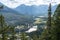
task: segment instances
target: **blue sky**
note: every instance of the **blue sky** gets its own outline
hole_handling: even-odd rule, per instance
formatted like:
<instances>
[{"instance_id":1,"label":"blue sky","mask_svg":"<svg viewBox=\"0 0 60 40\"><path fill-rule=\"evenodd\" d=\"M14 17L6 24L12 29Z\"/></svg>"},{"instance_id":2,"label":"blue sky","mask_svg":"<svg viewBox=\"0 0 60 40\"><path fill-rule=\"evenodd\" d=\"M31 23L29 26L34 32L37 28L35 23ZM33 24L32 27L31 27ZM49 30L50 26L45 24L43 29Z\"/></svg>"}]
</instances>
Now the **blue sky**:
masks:
<instances>
[{"instance_id":1,"label":"blue sky","mask_svg":"<svg viewBox=\"0 0 60 40\"><path fill-rule=\"evenodd\" d=\"M36 6L43 5L49 5L50 1L52 4L52 5L59 4L60 2L60 0L51 0L53 1L49 0L0 0L0 2L7 6L7 7L11 8L15 8L22 4L29 5L27 6L36 5Z\"/></svg>"}]
</instances>

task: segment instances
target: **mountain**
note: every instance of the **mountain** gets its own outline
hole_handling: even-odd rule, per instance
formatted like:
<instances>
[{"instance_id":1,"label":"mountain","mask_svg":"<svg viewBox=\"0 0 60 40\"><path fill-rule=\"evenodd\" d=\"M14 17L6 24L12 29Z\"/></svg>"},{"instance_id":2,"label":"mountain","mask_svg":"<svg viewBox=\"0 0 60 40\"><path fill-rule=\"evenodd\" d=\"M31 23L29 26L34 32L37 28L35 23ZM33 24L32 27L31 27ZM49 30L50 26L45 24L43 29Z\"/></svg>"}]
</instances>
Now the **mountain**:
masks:
<instances>
[{"instance_id":1,"label":"mountain","mask_svg":"<svg viewBox=\"0 0 60 40\"><path fill-rule=\"evenodd\" d=\"M17 7L14 9L13 10L15 10L16 11L15 14L17 12L23 14L31 15L36 16L47 16L48 10L48 5L42 5L36 6L38 5L33 5L29 6L24 4L21 4L21 5ZM57 6L57 3L56 5L52 5L52 12L54 12ZM1 2L0 4L2 4ZM11 9L13 8L9 8ZM9 10L11 11L13 11L11 10Z\"/></svg>"},{"instance_id":2,"label":"mountain","mask_svg":"<svg viewBox=\"0 0 60 40\"><path fill-rule=\"evenodd\" d=\"M18 25L22 24L29 23L31 22L32 18L33 17L25 14L23 14L21 13L14 10L15 9L8 8L8 7L4 5L3 9L1 11L0 9L0 14L2 14L5 18L6 23L8 23L10 25ZM30 22L29 22L29 21L30 21Z\"/></svg>"},{"instance_id":3,"label":"mountain","mask_svg":"<svg viewBox=\"0 0 60 40\"><path fill-rule=\"evenodd\" d=\"M14 9L8 7L1 3L0 4L0 5L4 5L4 6L3 10L0 10L0 15L2 13L4 16L7 23L12 24L18 24L16 25L20 24L18 25L22 24L31 23L33 19L32 16L46 16L48 12L48 5L44 5L36 6L37 5L28 6L23 4L19 6ZM52 12L54 12L57 6L58 5L54 5L53 7L52 5Z\"/></svg>"},{"instance_id":4,"label":"mountain","mask_svg":"<svg viewBox=\"0 0 60 40\"><path fill-rule=\"evenodd\" d=\"M23 4L14 9L17 11L21 13L26 14L38 16L39 15L46 16L48 12L48 5L44 5L36 6L37 5L28 6ZM54 5L53 7L52 5L52 12L54 12L57 6L58 5Z\"/></svg>"}]
</instances>

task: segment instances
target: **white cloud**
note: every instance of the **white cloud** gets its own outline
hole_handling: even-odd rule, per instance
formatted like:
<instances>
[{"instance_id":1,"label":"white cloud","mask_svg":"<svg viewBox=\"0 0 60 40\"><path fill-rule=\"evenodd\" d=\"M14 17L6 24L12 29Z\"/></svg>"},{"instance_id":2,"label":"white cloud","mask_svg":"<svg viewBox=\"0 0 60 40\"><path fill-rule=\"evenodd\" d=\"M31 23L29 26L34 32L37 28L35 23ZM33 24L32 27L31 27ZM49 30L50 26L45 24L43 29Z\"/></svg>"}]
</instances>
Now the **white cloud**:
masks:
<instances>
[{"instance_id":1,"label":"white cloud","mask_svg":"<svg viewBox=\"0 0 60 40\"><path fill-rule=\"evenodd\" d=\"M41 5L48 5L50 1L46 0L11 0L13 1L9 0L0 0L0 2L7 6L11 8L15 8L20 5L23 4L31 6L32 5L38 5L36 6ZM60 0L53 0L51 1L56 3L52 3L54 4L52 5L60 3Z\"/></svg>"}]
</instances>

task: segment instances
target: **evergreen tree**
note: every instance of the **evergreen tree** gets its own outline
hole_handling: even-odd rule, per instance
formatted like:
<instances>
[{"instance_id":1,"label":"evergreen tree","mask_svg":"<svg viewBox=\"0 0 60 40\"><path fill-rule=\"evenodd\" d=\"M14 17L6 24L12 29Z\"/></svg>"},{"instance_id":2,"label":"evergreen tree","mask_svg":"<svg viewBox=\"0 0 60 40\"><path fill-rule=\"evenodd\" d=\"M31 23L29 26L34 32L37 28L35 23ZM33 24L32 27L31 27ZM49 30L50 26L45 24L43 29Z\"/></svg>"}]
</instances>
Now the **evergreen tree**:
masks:
<instances>
[{"instance_id":1,"label":"evergreen tree","mask_svg":"<svg viewBox=\"0 0 60 40\"><path fill-rule=\"evenodd\" d=\"M1 14L0 19L0 26L2 30L2 40L4 40L4 31L3 33L4 28L3 28L5 23L4 18Z\"/></svg>"},{"instance_id":2,"label":"evergreen tree","mask_svg":"<svg viewBox=\"0 0 60 40\"><path fill-rule=\"evenodd\" d=\"M51 3L49 4L48 15L47 26L47 28L43 30L42 34L41 35L40 40L51 40L51 13L52 15L51 10Z\"/></svg>"},{"instance_id":3,"label":"evergreen tree","mask_svg":"<svg viewBox=\"0 0 60 40\"><path fill-rule=\"evenodd\" d=\"M10 26L10 31L12 36L11 36L10 40L15 40L16 38L15 33L16 35L15 28L14 26Z\"/></svg>"},{"instance_id":4,"label":"evergreen tree","mask_svg":"<svg viewBox=\"0 0 60 40\"><path fill-rule=\"evenodd\" d=\"M49 26L47 26L47 29L45 29L40 38L42 38L39 40L60 40L60 4L59 4L55 12L54 11L54 15L51 22L52 23L49 28ZM49 25L49 22L48 23Z\"/></svg>"},{"instance_id":5,"label":"evergreen tree","mask_svg":"<svg viewBox=\"0 0 60 40\"><path fill-rule=\"evenodd\" d=\"M50 3L48 11L48 16L47 27L48 34L46 35L48 35L46 39L46 40L50 40L51 38L51 13L52 15L51 8L51 3Z\"/></svg>"},{"instance_id":6,"label":"evergreen tree","mask_svg":"<svg viewBox=\"0 0 60 40\"><path fill-rule=\"evenodd\" d=\"M9 31L9 26L7 26L6 22L5 24L4 16L2 15L0 15L0 34L2 34L2 40L7 40L6 36L8 31Z\"/></svg>"},{"instance_id":7,"label":"evergreen tree","mask_svg":"<svg viewBox=\"0 0 60 40\"><path fill-rule=\"evenodd\" d=\"M49 30L51 27L51 3L50 3L48 11L48 16L47 27Z\"/></svg>"},{"instance_id":8,"label":"evergreen tree","mask_svg":"<svg viewBox=\"0 0 60 40\"><path fill-rule=\"evenodd\" d=\"M40 40L40 37L36 36L38 35L33 35L32 39L35 40ZM39 34L39 36L40 36L40 35Z\"/></svg>"},{"instance_id":9,"label":"evergreen tree","mask_svg":"<svg viewBox=\"0 0 60 40\"><path fill-rule=\"evenodd\" d=\"M54 14L53 18L54 20L53 19L54 23L54 27L56 29L52 31L54 31L56 40L60 40L60 4L59 4Z\"/></svg>"},{"instance_id":10,"label":"evergreen tree","mask_svg":"<svg viewBox=\"0 0 60 40\"><path fill-rule=\"evenodd\" d=\"M28 40L28 38L26 34L27 33L22 32L20 36L20 39L23 40Z\"/></svg>"}]
</instances>

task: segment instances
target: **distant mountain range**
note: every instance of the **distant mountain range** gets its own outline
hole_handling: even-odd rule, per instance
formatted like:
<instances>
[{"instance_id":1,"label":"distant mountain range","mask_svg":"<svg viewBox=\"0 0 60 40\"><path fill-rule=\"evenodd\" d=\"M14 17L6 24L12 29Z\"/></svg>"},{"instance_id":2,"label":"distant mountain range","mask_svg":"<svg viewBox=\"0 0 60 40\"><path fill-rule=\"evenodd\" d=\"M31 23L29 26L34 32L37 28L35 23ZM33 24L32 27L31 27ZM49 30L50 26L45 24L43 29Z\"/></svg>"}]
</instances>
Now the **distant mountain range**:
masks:
<instances>
[{"instance_id":1,"label":"distant mountain range","mask_svg":"<svg viewBox=\"0 0 60 40\"><path fill-rule=\"evenodd\" d=\"M4 15L5 19L7 22L7 23L12 24L17 24L17 25L21 23L22 24L27 23L31 23L33 18L31 17L36 16L46 16L48 12L48 5L44 5L36 6L35 5L29 6L23 4L14 9L12 9L4 5L4 7L1 11L0 9L0 15L2 13ZM53 6L52 7L52 12L54 12L57 6L57 5ZM0 5L3 5L1 2Z\"/></svg>"},{"instance_id":2,"label":"distant mountain range","mask_svg":"<svg viewBox=\"0 0 60 40\"><path fill-rule=\"evenodd\" d=\"M14 9L17 11L24 14L35 15L35 16L38 15L46 16L48 12L48 5L44 5L36 6L37 5L28 6L23 4ZM54 5L53 7L52 5L52 12L54 12L57 6L58 5Z\"/></svg>"},{"instance_id":3,"label":"distant mountain range","mask_svg":"<svg viewBox=\"0 0 60 40\"><path fill-rule=\"evenodd\" d=\"M15 10L13 12L17 13L15 12L17 12L21 14L25 14L37 16L38 15L46 16L48 12L48 7L50 6L46 5L42 5L38 6L34 5L29 6L22 4L21 5L17 7L14 9L10 10L8 9L12 9L7 7L3 8L6 10L9 10L11 13L13 11L11 10ZM57 6L58 5L54 5L53 7L52 5L52 12L54 12ZM2 4L1 2L0 5Z\"/></svg>"},{"instance_id":4,"label":"distant mountain range","mask_svg":"<svg viewBox=\"0 0 60 40\"><path fill-rule=\"evenodd\" d=\"M18 25L22 24L29 23L31 22L32 18L33 17L27 14L26 16L26 14L22 14L22 13L16 11L16 10L6 7L8 6L3 6L5 7L1 10L0 9L0 14L2 14L5 18L5 20L8 24L13 25ZM29 21L30 21L30 22L29 22Z\"/></svg>"}]
</instances>

